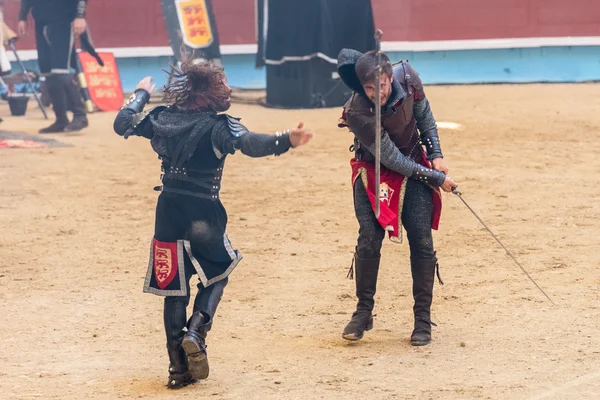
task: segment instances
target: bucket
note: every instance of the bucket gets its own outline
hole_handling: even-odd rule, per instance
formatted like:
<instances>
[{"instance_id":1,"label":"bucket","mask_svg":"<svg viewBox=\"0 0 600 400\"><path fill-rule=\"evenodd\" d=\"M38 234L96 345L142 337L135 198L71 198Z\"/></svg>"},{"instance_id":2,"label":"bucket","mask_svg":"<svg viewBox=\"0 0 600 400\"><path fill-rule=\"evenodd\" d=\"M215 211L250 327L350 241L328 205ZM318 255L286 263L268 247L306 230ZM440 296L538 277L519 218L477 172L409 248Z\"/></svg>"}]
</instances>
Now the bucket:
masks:
<instances>
[{"instance_id":1,"label":"bucket","mask_svg":"<svg viewBox=\"0 0 600 400\"><path fill-rule=\"evenodd\" d=\"M21 116L25 115L29 98L29 97L23 94L10 94L8 97L8 101L11 115L16 116Z\"/></svg>"}]
</instances>

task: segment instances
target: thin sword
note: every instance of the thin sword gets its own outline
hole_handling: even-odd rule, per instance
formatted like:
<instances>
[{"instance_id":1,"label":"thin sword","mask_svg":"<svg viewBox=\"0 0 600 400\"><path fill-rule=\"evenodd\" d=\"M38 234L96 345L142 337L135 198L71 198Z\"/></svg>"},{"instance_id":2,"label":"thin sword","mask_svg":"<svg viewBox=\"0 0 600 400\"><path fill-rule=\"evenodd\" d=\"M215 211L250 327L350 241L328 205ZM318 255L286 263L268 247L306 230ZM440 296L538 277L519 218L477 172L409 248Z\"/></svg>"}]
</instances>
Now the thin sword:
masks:
<instances>
[{"instance_id":1,"label":"thin sword","mask_svg":"<svg viewBox=\"0 0 600 400\"><path fill-rule=\"evenodd\" d=\"M545 296L553 305L555 304L542 288L538 285L535 281L525 269L518 261L516 258L489 228L477 214L467 203L462 197L462 193L457 190L454 187L451 192L460 198L460 199L492 236L502 247L526 275L533 283Z\"/></svg>"}]
</instances>

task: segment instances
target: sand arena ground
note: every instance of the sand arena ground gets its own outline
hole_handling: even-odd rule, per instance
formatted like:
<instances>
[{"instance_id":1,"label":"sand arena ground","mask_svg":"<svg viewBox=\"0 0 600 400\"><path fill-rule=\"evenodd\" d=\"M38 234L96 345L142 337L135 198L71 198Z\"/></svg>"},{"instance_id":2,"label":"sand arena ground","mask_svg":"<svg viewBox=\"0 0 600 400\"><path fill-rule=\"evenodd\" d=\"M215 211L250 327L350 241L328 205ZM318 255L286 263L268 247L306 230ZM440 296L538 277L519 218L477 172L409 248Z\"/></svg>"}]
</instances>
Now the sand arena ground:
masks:
<instances>
[{"instance_id":1,"label":"sand arena ground","mask_svg":"<svg viewBox=\"0 0 600 400\"><path fill-rule=\"evenodd\" d=\"M426 88L437 120L462 123L463 130L441 130L440 136L452 177L458 181L465 198L512 251L557 304L552 307L456 197L445 193L441 227L434 235L445 286L435 286L433 320L438 323L431 346L413 349L408 340L412 327L408 246L385 242L376 302L375 328L358 344L347 344L340 335L355 305L353 282L345 278L356 240L357 224L353 216L349 163L350 133L335 126L341 110L279 110L235 103L231 110L252 130L265 133L289 127L301 120L318 133L309 145L278 158L252 159L235 154L226 163L222 199L230 215L229 238L245 257L231 278L208 340L211 374L208 380L175 392L166 390L167 360L162 322L162 298L142 293L157 194L152 189L159 181L159 162L144 138L123 139L112 132L113 113L90 114L91 127L81 134L51 136L73 146L64 148L0 150L0 288L0 399L104 399L127 398L162 399L332 399L351 398L410 399L600 399L600 282L598 241L600 146L599 85L584 85L460 86ZM8 108L2 105L2 129L34 133L46 123L30 101L28 117L8 117Z\"/></svg>"}]
</instances>

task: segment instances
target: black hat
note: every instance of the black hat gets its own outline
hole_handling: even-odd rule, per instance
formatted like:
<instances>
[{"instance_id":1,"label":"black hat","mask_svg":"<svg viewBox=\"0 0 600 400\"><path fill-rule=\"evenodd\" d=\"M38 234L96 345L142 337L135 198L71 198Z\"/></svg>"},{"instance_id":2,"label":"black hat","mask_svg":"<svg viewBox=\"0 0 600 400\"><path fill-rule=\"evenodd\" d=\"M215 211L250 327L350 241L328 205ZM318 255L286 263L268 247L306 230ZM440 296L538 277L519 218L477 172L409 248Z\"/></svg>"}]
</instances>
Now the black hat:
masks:
<instances>
[{"instance_id":1,"label":"black hat","mask_svg":"<svg viewBox=\"0 0 600 400\"><path fill-rule=\"evenodd\" d=\"M355 69L356 63L363 53L353 49L347 49L345 48L340 51L337 62L337 70L340 77L347 86L354 91L361 93L364 91L361 83L356 73Z\"/></svg>"}]
</instances>

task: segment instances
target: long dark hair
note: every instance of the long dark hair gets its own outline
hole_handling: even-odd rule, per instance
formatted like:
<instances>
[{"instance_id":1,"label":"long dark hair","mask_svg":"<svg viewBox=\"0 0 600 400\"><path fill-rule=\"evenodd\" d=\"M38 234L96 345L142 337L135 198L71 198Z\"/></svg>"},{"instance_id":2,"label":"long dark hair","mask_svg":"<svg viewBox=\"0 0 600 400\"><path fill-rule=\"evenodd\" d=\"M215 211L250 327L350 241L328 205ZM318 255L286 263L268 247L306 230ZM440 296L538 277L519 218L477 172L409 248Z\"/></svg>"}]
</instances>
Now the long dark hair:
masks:
<instances>
[{"instance_id":1,"label":"long dark hair","mask_svg":"<svg viewBox=\"0 0 600 400\"><path fill-rule=\"evenodd\" d=\"M215 63L208 61L199 61L187 60L182 62L180 67L171 65L171 71L163 70L169 75L169 82L163 89L163 101L168 104L171 104L179 108L189 108L201 105L217 110L223 107L224 99L228 98L230 94L230 89L223 83L225 76L223 67Z\"/></svg>"}]
</instances>

